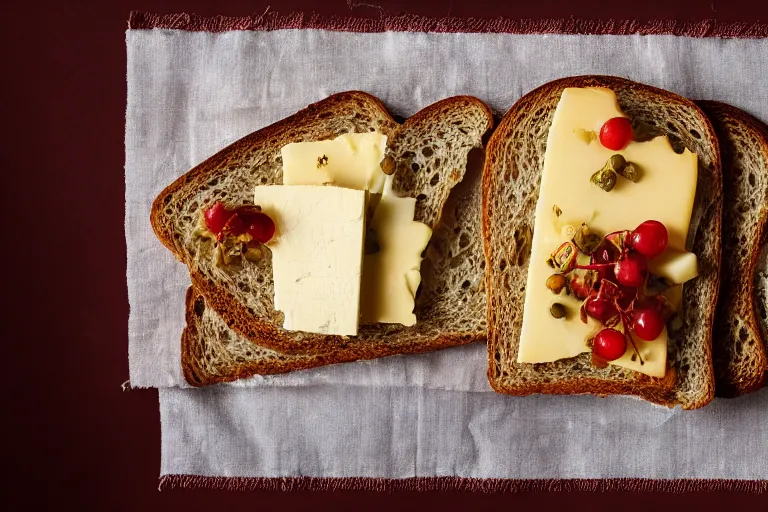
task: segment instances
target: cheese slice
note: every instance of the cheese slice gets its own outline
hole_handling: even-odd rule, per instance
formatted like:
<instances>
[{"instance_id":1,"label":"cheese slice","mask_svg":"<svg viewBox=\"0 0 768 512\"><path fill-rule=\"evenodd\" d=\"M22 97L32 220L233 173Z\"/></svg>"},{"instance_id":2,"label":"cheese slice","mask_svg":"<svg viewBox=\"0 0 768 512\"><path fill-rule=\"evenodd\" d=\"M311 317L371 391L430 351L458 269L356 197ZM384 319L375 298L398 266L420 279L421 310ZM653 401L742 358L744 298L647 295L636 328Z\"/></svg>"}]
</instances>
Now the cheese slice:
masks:
<instances>
[{"instance_id":1,"label":"cheese slice","mask_svg":"<svg viewBox=\"0 0 768 512\"><path fill-rule=\"evenodd\" d=\"M365 217L365 191L335 187L312 186L258 186L254 192L254 203L275 221L276 235L268 245L271 250L274 282L274 308L284 313L283 328L320 334L356 335L358 331L360 306L360 295Z\"/></svg>"},{"instance_id":2,"label":"cheese slice","mask_svg":"<svg viewBox=\"0 0 768 512\"><path fill-rule=\"evenodd\" d=\"M371 221L369 226L378 243L379 251L365 256L361 298L361 321L366 324L379 323L415 324L415 296L421 281L420 266L423 252L431 236L431 229L423 223L414 221L415 198L398 198L392 191L392 178L384 174L380 166L385 152L387 137L377 132L357 134L344 134L332 140L288 144L281 149L283 161L283 182L287 185L330 185L370 191L367 212Z\"/></svg>"},{"instance_id":3,"label":"cheese slice","mask_svg":"<svg viewBox=\"0 0 768 512\"><path fill-rule=\"evenodd\" d=\"M379 248L378 252L364 256L362 311L362 323L396 323L408 326L416 324L416 317L414 311L416 292L421 281L420 268L423 253L433 231L425 224L414 221L416 199L397 197L392 190L392 177L388 175L381 199L376 209L371 223Z\"/></svg>"},{"instance_id":4,"label":"cheese slice","mask_svg":"<svg viewBox=\"0 0 768 512\"><path fill-rule=\"evenodd\" d=\"M666 137L659 137L647 142L632 142L622 151L613 151L603 147L595 137L583 137L584 132L598 132L604 122L613 117L625 117L612 90L598 88L564 89L555 112L549 132L535 216L535 223L517 362L532 363L547 362L576 356L589 350L587 342L602 326L591 318L586 325L579 318L580 301L564 295L556 296L544 285L552 270L546 263L549 256L563 241L562 228L567 225L577 226L585 221L593 232L605 234L624 229L633 229L645 220L653 219L664 223L669 233L669 247L683 252L692 213L697 176L697 156L686 149L682 154L675 153ZM658 339L650 342L637 341L641 354L648 362L631 361L631 349L621 358L611 363L655 376L663 376L666 368L666 331ZM618 152L641 169L641 179L636 184L620 176L612 192L606 192L590 182L591 175L603 167L609 157ZM567 314L564 319L555 319L549 314L550 304L560 302L566 306Z\"/></svg>"},{"instance_id":5,"label":"cheese slice","mask_svg":"<svg viewBox=\"0 0 768 512\"><path fill-rule=\"evenodd\" d=\"M380 194L383 188L385 175L380 166L386 147L387 137L378 132L343 134L331 140L291 143L281 147L283 167L283 185L317 185L332 184L336 186L369 191L374 194Z\"/></svg>"}]
</instances>

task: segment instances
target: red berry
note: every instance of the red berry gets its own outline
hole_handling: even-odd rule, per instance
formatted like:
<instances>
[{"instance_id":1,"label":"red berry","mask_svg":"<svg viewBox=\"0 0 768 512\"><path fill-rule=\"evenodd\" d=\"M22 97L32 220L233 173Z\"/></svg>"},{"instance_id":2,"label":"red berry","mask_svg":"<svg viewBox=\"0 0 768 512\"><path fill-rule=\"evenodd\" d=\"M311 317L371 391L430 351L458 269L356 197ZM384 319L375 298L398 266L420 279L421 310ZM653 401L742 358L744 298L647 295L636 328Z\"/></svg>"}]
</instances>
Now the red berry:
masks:
<instances>
[{"instance_id":1,"label":"red berry","mask_svg":"<svg viewBox=\"0 0 768 512\"><path fill-rule=\"evenodd\" d=\"M615 273L617 281L622 285L637 288L642 285L647 274L647 263L645 257L641 254L637 252L631 252L625 257L619 260L615 267Z\"/></svg>"},{"instance_id":2,"label":"red berry","mask_svg":"<svg viewBox=\"0 0 768 512\"><path fill-rule=\"evenodd\" d=\"M630 241L631 247L648 258L653 258L661 254L666 250L668 243L668 233L666 228L663 223L653 220L649 220L640 224L630 235Z\"/></svg>"},{"instance_id":3,"label":"red berry","mask_svg":"<svg viewBox=\"0 0 768 512\"><path fill-rule=\"evenodd\" d=\"M617 359L625 353L627 348L627 342L623 333L615 329L605 328L598 332L593 341L593 353L607 361L612 361Z\"/></svg>"},{"instance_id":4,"label":"red berry","mask_svg":"<svg viewBox=\"0 0 768 512\"><path fill-rule=\"evenodd\" d=\"M217 201L216 203L204 211L204 218L206 226L210 231L217 235L219 234L227 222L234 213L235 212L227 210L223 203Z\"/></svg>"},{"instance_id":5,"label":"red berry","mask_svg":"<svg viewBox=\"0 0 768 512\"><path fill-rule=\"evenodd\" d=\"M249 212L241 214L244 224L244 232L250 234L254 240L262 244L269 242L275 234L275 225L272 219L264 213L258 212Z\"/></svg>"},{"instance_id":6,"label":"red berry","mask_svg":"<svg viewBox=\"0 0 768 512\"><path fill-rule=\"evenodd\" d=\"M657 339L660 335L664 327L664 322L662 316L656 309L650 308L636 310L632 312L633 328L633 332L640 338L646 341L652 341Z\"/></svg>"},{"instance_id":7,"label":"red berry","mask_svg":"<svg viewBox=\"0 0 768 512\"><path fill-rule=\"evenodd\" d=\"M633 138L633 134L630 119L622 117L615 117L605 122L601 128L599 135L599 139L602 145L607 148L616 151L624 149Z\"/></svg>"},{"instance_id":8,"label":"red berry","mask_svg":"<svg viewBox=\"0 0 768 512\"><path fill-rule=\"evenodd\" d=\"M586 307L586 311L588 315L603 323L605 323L611 318L617 314L617 311L613 303L607 299L601 298L591 298L587 300Z\"/></svg>"},{"instance_id":9,"label":"red berry","mask_svg":"<svg viewBox=\"0 0 768 512\"><path fill-rule=\"evenodd\" d=\"M620 252L614 244L608 241L603 241L599 247L591 254L591 263L596 264L603 264L616 262L619 258Z\"/></svg>"}]
</instances>

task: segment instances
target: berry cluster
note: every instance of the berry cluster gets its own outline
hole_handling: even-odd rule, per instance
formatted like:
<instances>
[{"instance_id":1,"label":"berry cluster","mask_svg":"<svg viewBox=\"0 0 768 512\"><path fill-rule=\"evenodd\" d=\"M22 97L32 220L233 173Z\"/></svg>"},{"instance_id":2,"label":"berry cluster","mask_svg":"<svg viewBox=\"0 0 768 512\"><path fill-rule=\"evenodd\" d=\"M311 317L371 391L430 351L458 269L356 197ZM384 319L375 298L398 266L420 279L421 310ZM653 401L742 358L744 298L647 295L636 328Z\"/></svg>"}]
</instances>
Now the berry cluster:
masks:
<instances>
[{"instance_id":1,"label":"berry cluster","mask_svg":"<svg viewBox=\"0 0 768 512\"><path fill-rule=\"evenodd\" d=\"M647 296L644 289L648 273L647 261L660 255L667 249L668 235L666 228L661 222L650 220L642 223L635 230L614 232L602 238L582 234L589 231L584 226L574 239L560 246L550 258L549 264L559 270L559 275L567 277L570 291L583 301L580 310L581 320L586 323L589 316L605 325L592 340L592 353L598 360L607 361L616 360L626 352L628 343L632 346L642 365L643 361L634 342L633 335L645 341L654 341L662 333L665 323L665 313L669 306L663 296ZM579 254L589 254L589 263L579 264ZM549 283L563 280L550 278L547 286L554 290ZM620 324L624 332L616 329Z\"/></svg>"}]
</instances>

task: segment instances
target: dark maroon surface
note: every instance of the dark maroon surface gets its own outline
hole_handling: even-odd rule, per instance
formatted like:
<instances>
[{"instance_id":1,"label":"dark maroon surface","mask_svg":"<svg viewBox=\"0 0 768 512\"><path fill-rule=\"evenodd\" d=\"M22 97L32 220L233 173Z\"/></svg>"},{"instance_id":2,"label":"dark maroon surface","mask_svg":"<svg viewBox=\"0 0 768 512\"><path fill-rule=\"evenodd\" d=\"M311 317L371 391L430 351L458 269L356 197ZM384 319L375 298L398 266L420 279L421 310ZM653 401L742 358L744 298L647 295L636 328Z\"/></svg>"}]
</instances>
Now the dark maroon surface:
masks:
<instances>
[{"instance_id":1,"label":"dark maroon surface","mask_svg":"<svg viewBox=\"0 0 768 512\"><path fill-rule=\"evenodd\" d=\"M121 392L120 384L127 379L127 298L125 278L124 201L125 29L129 10L239 15L272 11L313 10L326 14L377 15L379 9L338 0L321 3L296 0L238 0L219 6L217 1L123 0L98 2L30 0L26 2L3 2L0 7L3 101L1 162L3 230L2 341L3 452L2 507L7 510L40 510L73 505L75 510L229 510L242 507L285 510L336 509L396 510L405 506L421 509L525 507L599 509L621 499L624 511L686 506L739 509L767 502L765 496L725 493L691 493L682 495L561 493L502 495L471 493L271 492L157 491L160 453L160 428L156 390ZM713 0L614 2L584 0L435 2L371 1L389 13L404 11L426 15L475 16L621 18L674 18L683 20L768 21L768 3Z\"/></svg>"}]
</instances>

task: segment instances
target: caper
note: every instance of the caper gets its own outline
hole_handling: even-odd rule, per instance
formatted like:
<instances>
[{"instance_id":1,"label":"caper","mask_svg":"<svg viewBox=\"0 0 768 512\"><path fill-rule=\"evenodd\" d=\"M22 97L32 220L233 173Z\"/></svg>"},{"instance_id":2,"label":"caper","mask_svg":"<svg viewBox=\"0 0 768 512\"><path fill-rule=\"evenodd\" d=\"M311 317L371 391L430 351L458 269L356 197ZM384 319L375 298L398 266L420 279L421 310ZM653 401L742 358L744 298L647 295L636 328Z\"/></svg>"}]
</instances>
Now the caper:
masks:
<instances>
[{"instance_id":1,"label":"caper","mask_svg":"<svg viewBox=\"0 0 768 512\"><path fill-rule=\"evenodd\" d=\"M601 244L603 239L598 235L591 232L586 224L583 224L573 235L572 240L580 251L587 254L592 254Z\"/></svg>"},{"instance_id":2,"label":"caper","mask_svg":"<svg viewBox=\"0 0 768 512\"><path fill-rule=\"evenodd\" d=\"M613 170L607 169L601 169L593 174L590 179L591 182L607 192L610 192L615 186L617 179L617 174Z\"/></svg>"},{"instance_id":3,"label":"caper","mask_svg":"<svg viewBox=\"0 0 768 512\"><path fill-rule=\"evenodd\" d=\"M387 175L392 175L395 171L395 163L394 158L390 155L385 156L380 165L383 173Z\"/></svg>"},{"instance_id":4,"label":"caper","mask_svg":"<svg viewBox=\"0 0 768 512\"><path fill-rule=\"evenodd\" d=\"M604 167L604 169L610 169L616 172L620 172L627 164L626 160L622 155L618 154L614 154L609 158Z\"/></svg>"},{"instance_id":5,"label":"caper","mask_svg":"<svg viewBox=\"0 0 768 512\"><path fill-rule=\"evenodd\" d=\"M619 175L620 175L628 179L634 183L638 182L640 178L640 172L638 167L633 163L629 162L622 169L617 171Z\"/></svg>"},{"instance_id":6,"label":"caper","mask_svg":"<svg viewBox=\"0 0 768 512\"><path fill-rule=\"evenodd\" d=\"M263 246L259 245L245 245L243 254L245 259L251 262L258 262L263 258L264 254L264 250Z\"/></svg>"},{"instance_id":7,"label":"caper","mask_svg":"<svg viewBox=\"0 0 768 512\"><path fill-rule=\"evenodd\" d=\"M552 274L546 281L546 287L554 293L559 294L566 285L566 281L565 277L561 274Z\"/></svg>"},{"instance_id":8,"label":"caper","mask_svg":"<svg viewBox=\"0 0 768 512\"><path fill-rule=\"evenodd\" d=\"M553 317L557 319L564 318L566 315L566 311L565 306L559 303L553 303L550 309L550 313Z\"/></svg>"}]
</instances>

